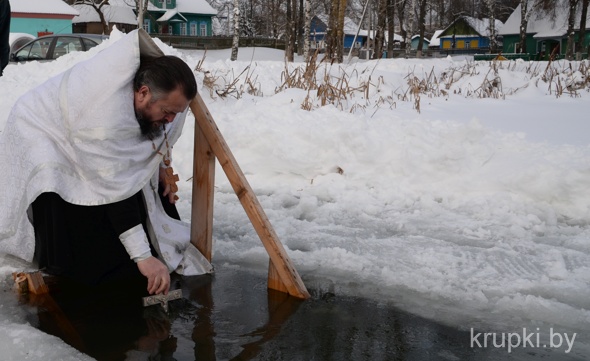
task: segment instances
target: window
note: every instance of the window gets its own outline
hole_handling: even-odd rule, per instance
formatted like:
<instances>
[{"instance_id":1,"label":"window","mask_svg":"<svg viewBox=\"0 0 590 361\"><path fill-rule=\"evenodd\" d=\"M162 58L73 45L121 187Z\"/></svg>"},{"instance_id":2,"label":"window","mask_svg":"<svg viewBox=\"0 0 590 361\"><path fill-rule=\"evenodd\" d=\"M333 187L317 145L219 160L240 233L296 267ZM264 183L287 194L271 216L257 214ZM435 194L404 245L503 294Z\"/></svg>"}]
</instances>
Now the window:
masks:
<instances>
[{"instance_id":1,"label":"window","mask_svg":"<svg viewBox=\"0 0 590 361\"><path fill-rule=\"evenodd\" d=\"M187 27L186 23L181 23L180 26L180 35L187 35Z\"/></svg>"},{"instance_id":2,"label":"window","mask_svg":"<svg viewBox=\"0 0 590 361\"><path fill-rule=\"evenodd\" d=\"M64 55L74 52L81 51L82 49L82 44L80 38L64 37L59 37L56 42L53 53L53 59L56 59Z\"/></svg>"},{"instance_id":3,"label":"window","mask_svg":"<svg viewBox=\"0 0 590 361\"><path fill-rule=\"evenodd\" d=\"M168 27L168 33L169 35L173 35L173 27L174 26L170 25Z\"/></svg>"},{"instance_id":4,"label":"window","mask_svg":"<svg viewBox=\"0 0 590 361\"><path fill-rule=\"evenodd\" d=\"M144 19L143 24L143 29L148 33L150 33L150 21L148 19Z\"/></svg>"},{"instance_id":5,"label":"window","mask_svg":"<svg viewBox=\"0 0 590 361\"><path fill-rule=\"evenodd\" d=\"M200 26L200 36L207 36L207 24L205 23L201 23Z\"/></svg>"},{"instance_id":6,"label":"window","mask_svg":"<svg viewBox=\"0 0 590 361\"><path fill-rule=\"evenodd\" d=\"M192 36L196 36L197 34L197 24L195 23L191 23L190 26L190 35Z\"/></svg>"}]
</instances>

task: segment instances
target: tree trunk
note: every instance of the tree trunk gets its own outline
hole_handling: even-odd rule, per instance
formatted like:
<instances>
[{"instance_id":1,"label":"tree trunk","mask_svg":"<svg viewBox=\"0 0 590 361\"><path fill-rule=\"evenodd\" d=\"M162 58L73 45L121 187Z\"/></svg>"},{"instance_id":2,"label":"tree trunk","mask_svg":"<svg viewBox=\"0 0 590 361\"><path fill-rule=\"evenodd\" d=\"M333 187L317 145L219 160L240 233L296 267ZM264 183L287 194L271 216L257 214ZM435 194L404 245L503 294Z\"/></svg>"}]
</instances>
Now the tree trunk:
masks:
<instances>
[{"instance_id":1,"label":"tree trunk","mask_svg":"<svg viewBox=\"0 0 590 361\"><path fill-rule=\"evenodd\" d=\"M293 31L293 17L292 0L287 0L286 5L286 15L287 19L286 26L286 34L285 54L287 61L292 62L294 61L294 55L293 40L294 36Z\"/></svg>"},{"instance_id":2,"label":"tree trunk","mask_svg":"<svg viewBox=\"0 0 590 361\"><path fill-rule=\"evenodd\" d=\"M520 5L521 3L521 14L520 33L519 52L521 53L525 53L526 51L526 33L528 25L528 19L529 15L528 10L528 0L521 0Z\"/></svg>"},{"instance_id":3,"label":"tree trunk","mask_svg":"<svg viewBox=\"0 0 590 361\"><path fill-rule=\"evenodd\" d=\"M581 20L580 20L578 37L578 41L576 47L576 49L578 53L582 53L584 50L584 42L586 34L586 20L588 13L588 9L590 1L590 0L582 0ZM590 59L590 54L589 57Z\"/></svg>"},{"instance_id":4,"label":"tree trunk","mask_svg":"<svg viewBox=\"0 0 590 361\"><path fill-rule=\"evenodd\" d=\"M305 10L305 14L304 37L304 59L307 63L309 60L310 54L310 39L311 17L312 19L311 12L311 0L305 0L304 4Z\"/></svg>"},{"instance_id":5,"label":"tree trunk","mask_svg":"<svg viewBox=\"0 0 590 361\"><path fill-rule=\"evenodd\" d=\"M566 59L571 61L572 59L573 61L574 49L575 23L578 0L569 0L569 10L568 21L567 36Z\"/></svg>"},{"instance_id":6,"label":"tree trunk","mask_svg":"<svg viewBox=\"0 0 590 361\"><path fill-rule=\"evenodd\" d=\"M417 52L417 56L421 58L423 51L424 40L425 30L426 4L427 0L420 0L419 7L419 38Z\"/></svg>"},{"instance_id":7,"label":"tree trunk","mask_svg":"<svg viewBox=\"0 0 590 361\"><path fill-rule=\"evenodd\" d=\"M387 28L388 32L387 55L388 59L393 57L393 52L395 37L395 25L394 27L395 21L395 5L394 0L387 0Z\"/></svg>"},{"instance_id":8,"label":"tree trunk","mask_svg":"<svg viewBox=\"0 0 590 361\"><path fill-rule=\"evenodd\" d=\"M343 61L343 48L344 26L344 17L346 6L346 0L332 0L332 4L327 32L327 46L325 59L332 61L336 61L340 63Z\"/></svg>"},{"instance_id":9,"label":"tree trunk","mask_svg":"<svg viewBox=\"0 0 590 361\"><path fill-rule=\"evenodd\" d=\"M387 12L387 0L378 0L377 20L377 24L376 28L374 50L373 59L378 59L382 57L383 50L384 46L385 31Z\"/></svg>"},{"instance_id":10,"label":"tree trunk","mask_svg":"<svg viewBox=\"0 0 590 361\"><path fill-rule=\"evenodd\" d=\"M405 47L407 39L407 31L404 24L405 24L405 13L407 2L407 0L403 0L398 2L397 14L400 25L400 35L402 38L402 42L401 47Z\"/></svg>"},{"instance_id":11,"label":"tree trunk","mask_svg":"<svg viewBox=\"0 0 590 361\"><path fill-rule=\"evenodd\" d=\"M234 0L233 3L234 8L233 11L233 17L234 23L233 36L231 56L230 61L236 61L238 56L239 41L240 35L240 19L239 0Z\"/></svg>"},{"instance_id":12,"label":"tree trunk","mask_svg":"<svg viewBox=\"0 0 590 361\"><path fill-rule=\"evenodd\" d=\"M346 0L340 0L338 12L338 22L337 39L337 43L336 58L339 64L343 62L344 43L344 23L345 13L347 2Z\"/></svg>"}]
</instances>

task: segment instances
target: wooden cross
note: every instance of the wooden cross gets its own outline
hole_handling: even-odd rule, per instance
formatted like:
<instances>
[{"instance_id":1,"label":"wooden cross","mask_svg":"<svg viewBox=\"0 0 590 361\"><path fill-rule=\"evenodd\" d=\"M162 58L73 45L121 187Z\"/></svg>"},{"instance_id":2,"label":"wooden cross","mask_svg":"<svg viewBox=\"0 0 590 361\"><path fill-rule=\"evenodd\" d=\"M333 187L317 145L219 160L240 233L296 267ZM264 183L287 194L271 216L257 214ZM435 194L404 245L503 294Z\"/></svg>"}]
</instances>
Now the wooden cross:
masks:
<instances>
[{"instance_id":1,"label":"wooden cross","mask_svg":"<svg viewBox=\"0 0 590 361\"><path fill-rule=\"evenodd\" d=\"M145 297L143 297L143 306L145 307L153 305L160 304L166 313L168 312L168 303L169 301L182 298L182 290L178 289L176 290L170 291L167 295L161 294L154 295Z\"/></svg>"},{"instance_id":2,"label":"wooden cross","mask_svg":"<svg viewBox=\"0 0 590 361\"><path fill-rule=\"evenodd\" d=\"M178 174L174 174L174 171L172 167L167 167L169 168L165 168L165 177L164 181L165 185L169 185L170 186L170 190L173 194L174 193L178 192L178 187L176 183L180 180ZM175 200L179 200L177 196L175 196Z\"/></svg>"}]
</instances>

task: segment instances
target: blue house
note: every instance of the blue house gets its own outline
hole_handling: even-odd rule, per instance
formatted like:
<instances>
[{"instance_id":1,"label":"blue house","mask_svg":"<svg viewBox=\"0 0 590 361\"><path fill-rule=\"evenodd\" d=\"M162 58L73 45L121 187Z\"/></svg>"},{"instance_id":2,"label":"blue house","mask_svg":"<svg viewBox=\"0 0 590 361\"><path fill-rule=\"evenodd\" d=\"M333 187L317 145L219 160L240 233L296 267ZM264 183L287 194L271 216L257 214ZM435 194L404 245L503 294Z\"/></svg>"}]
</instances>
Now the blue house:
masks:
<instances>
[{"instance_id":1,"label":"blue house","mask_svg":"<svg viewBox=\"0 0 590 361\"><path fill-rule=\"evenodd\" d=\"M449 49L474 49L489 48L491 36L490 19L479 19L467 16L460 16L446 28L442 32L438 37L440 41L440 49L448 50ZM503 23L496 19L494 25L496 35L501 30Z\"/></svg>"},{"instance_id":2,"label":"blue house","mask_svg":"<svg viewBox=\"0 0 590 361\"><path fill-rule=\"evenodd\" d=\"M10 0L11 14L10 32L15 33L25 33L30 34L36 37L42 35L57 33L67 34L72 33L72 20L79 12L61 0Z\"/></svg>"},{"instance_id":3,"label":"blue house","mask_svg":"<svg viewBox=\"0 0 590 361\"><path fill-rule=\"evenodd\" d=\"M217 15L217 11L204 0L150 0L148 7L148 14L144 19L143 28L149 33L154 33L174 35L201 36L213 36L212 22L212 18Z\"/></svg>"},{"instance_id":4,"label":"blue house","mask_svg":"<svg viewBox=\"0 0 590 361\"><path fill-rule=\"evenodd\" d=\"M418 48L420 37L419 35L413 35L411 39L411 49L414 50L418 49ZM428 39L424 38L423 41L422 50L427 50L429 47L430 42Z\"/></svg>"},{"instance_id":5,"label":"blue house","mask_svg":"<svg viewBox=\"0 0 590 361\"><path fill-rule=\"evenodd\" d=\"M313 49L314 45L316 49L324 49L326 46L326 40L328 24L328 15L316 15L311 19L310 34L310 38ZM349 18L345 16L343 45L344 49L350 49L355 41L355 48L360 48L366 45L368 34L366 30L361 30L355 40L355 36L357 33L358 26Z\"/></svg>"}]
</instances>

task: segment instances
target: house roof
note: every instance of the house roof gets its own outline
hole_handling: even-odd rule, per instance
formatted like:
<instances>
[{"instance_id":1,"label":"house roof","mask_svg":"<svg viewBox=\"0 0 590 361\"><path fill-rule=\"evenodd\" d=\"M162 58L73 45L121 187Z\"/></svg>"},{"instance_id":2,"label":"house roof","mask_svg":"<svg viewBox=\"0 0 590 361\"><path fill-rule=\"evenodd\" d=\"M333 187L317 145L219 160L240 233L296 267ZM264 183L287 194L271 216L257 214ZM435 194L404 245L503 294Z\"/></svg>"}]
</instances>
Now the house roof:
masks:
<instances>
[{"instance_id":1,"label":"house roof","mask_svg":"<svg viewBox=\"0 0 590 361\"><path fill-rule=\"evenodd\" d=\"M479 19L467 16L462 16L448 26L440 33L437 35L440 37L448 37L451 35L439 36L453 26L454 23L461 20L465 21L468 25L482 37L491 37L490 18ZM505 24L500 21L496 19L494 23L496 33L498 34Z\"/></svg>"},{"instance_id":2,"label":"house roof","mask_svg":"<svg viewBox=\"0 0 590 361\"><path fill-rule=\"evenodd\" d=\"M568 14L569 10L566 0L556 0L557 4L554 16L548 14L539 9L533 10L527 24L527 28L526 33L533 34L535 38L541 38L562 37L566 35L567 29ZM504 26L499 33L501 35L512 35L520 33L521 13L521 5L519 4L507 20ZM575 24L575 29L579 29L581 14L581 7L578 8ZM587 17L586 25L586 29L590 29L590 12Z\"/></svg>"},{"instance_id":3,"label":"house roof","mask_svg":"<svg viewBox=\"0 0 590 361\"><path fill-rule=\"evenodd\" d=\"M155 21L162 22L185 22L188 20L176 9L169 9L159 18Z\"/></svg>"},{"instance_id":4,"label":"house roof","mask_svg":"<svg viewBox=\"0 0 590 361\"><path fill-rule=\"evenodd\" d=\"M123 0L109 0L109 5L104 5L101 9L106 21L110 23L128 24L137 25L137 17L134 11L134 4L133 6L129 3ZM88 5L72 5L80 14L72 19L73 24L80 23L100 22L99 15L93 7Z\"/></svg>"},{"instance_id":5,"label":"house roof","mask_svg":"<svg viewBox=\"0 0 590 361\"><path fill-rule=\"evenodd\" d=\"M349 17L345 17L344 20L344 34L347 35L354 35L356 34L358 29L358 25L351 19ZM329 19L328 15L322 14L318 15L315 16L327 27L329 23ZM360 30L359 35L363 36L367 36L368 32L365 30Z\"/></svg>"},{"instance_id":6,"label":"house roof","mask_svg":"<svg viewBox=\"0 0 590 361\"><path fill-rule=\"evenodd\" d=\"M211 15L217 15L218 12L212 6L208 4L206 0L176 0L176 10L180 13L194 14ZM173 9L164 9L155 6L151 7L147 7L149 11L167 11Z\"/></svg>"},{"instance_id":7,"label":"house roof","mask_svg":"<svg viewBox=\"0 0 590 361\"><path fill-rule=\"evenodd\" d=\"M429 46L435 47L439 47L440 46L440 42L439 35L444 31L442 30L436 30L430 40Z\"/></svg>"},{"instance_id":8,"label":"house roof","mask_svg":"<svg viewBox=\"0 0 590 361\"><path fill-rule=\"evenodd\" d=\"M411 40L418 39L420 38L420 35L418 34L414 35L411 38ZM424 41L428 43L429 44L430 44L430 40L426 38L424 38Z\"/></svg>"},{"instance_id":9,"label":"house roof","mask_svg":"<svg viewBox=\"0 0 590 361\"><path fill-rule=\"evenodd\" d=\"M78 15L78 11L61 0L10 0L11 12L14 13L46 14L61 15L70 15L74 16Z\"/></svg>"}]
</instances>

